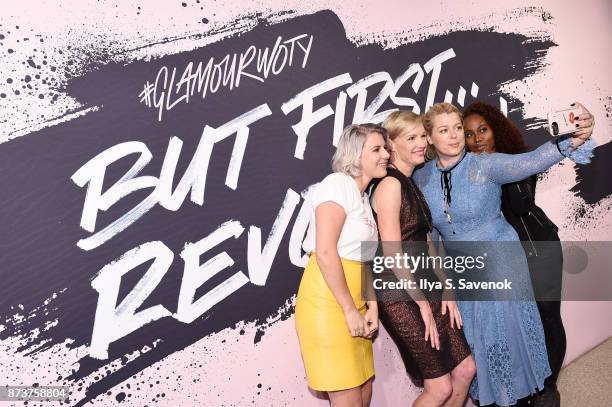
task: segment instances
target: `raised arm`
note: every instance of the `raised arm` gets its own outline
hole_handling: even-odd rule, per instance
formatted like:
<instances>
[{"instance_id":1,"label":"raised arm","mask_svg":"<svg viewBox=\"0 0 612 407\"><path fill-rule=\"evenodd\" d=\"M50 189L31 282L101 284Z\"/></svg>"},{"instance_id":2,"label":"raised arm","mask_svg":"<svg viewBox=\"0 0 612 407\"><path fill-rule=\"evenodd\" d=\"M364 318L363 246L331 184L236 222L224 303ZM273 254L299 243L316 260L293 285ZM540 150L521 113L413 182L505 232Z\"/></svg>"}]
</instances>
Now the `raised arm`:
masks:
<instances>
[{"instance_id":1,"label":"raised arm","mask_svg":"<svg viewBox=\"0 0 612 407\"><path fill-rule=\"evenodd\" d=\"M518 154L504 154L500 153L486 154L479 156L477 161L478 169L487 178L500 185L519 181L533 175L544 171L565 158L565 157L557 147L556 142L547 142L534 150L526 153Z\"/></svg>"},{"instance_id":2,"label":"raised arm","mask_svg":"<svg viewBox=\"0 0 612 407\"><path fill-rule=\"evenodd\" d=\"M578 163L584 164L589 163L596 143L590 139L594 126L594 118L584 106L577 102L573 104L580 107L584 112L576 117L576 132L567 136L561 136L549 142L530 152L512 155L495 153L481 156L477 162L483 174L496 183L501 184L516 182L535 174L542 172L567 157Z\"/></svg>"}]
</instances>

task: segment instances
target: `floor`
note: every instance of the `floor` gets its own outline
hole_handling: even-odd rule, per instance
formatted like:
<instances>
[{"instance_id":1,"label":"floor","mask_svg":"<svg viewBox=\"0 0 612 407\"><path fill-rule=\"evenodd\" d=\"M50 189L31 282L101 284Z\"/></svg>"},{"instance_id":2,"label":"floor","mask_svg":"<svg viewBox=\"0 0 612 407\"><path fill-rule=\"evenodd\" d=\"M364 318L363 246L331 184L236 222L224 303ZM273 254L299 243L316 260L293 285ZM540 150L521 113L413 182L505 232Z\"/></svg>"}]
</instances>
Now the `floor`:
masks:
<instances>
[{"instance_id":1,"label":"floor","mask_svg":"<svg viewBox=\"0 0 612 407\"><path fill-rule=\"evenodd\" d=\"M609 339L590 351L580 357L562 369L558 382L558 386L561 396L561 407L612 407L612 338Z\"/></svg>"}]
</instances>

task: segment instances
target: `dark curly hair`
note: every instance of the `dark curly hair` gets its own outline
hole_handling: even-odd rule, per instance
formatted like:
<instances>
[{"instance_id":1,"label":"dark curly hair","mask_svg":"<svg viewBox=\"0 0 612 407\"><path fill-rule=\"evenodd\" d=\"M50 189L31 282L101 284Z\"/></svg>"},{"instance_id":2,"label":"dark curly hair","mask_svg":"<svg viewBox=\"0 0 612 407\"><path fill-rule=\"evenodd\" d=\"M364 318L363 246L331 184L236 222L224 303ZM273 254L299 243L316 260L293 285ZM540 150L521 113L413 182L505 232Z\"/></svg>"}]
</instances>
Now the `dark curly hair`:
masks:
<instances>
[{"instance_id":1,"label":"dark curly hair","mask_svg":"<svg viewBox=\"0 0 612 407\"><path fill-rule=\"evenodd\" d=\"M531 149L526 145L522 135L518 128L496 107L490 104L483 102L475 102L466 107L463 113L464 119L473 114L477 114L483 117L491 129L494 135L496 152L511 154L523 153Z\"/></svg>"}]
</instances>

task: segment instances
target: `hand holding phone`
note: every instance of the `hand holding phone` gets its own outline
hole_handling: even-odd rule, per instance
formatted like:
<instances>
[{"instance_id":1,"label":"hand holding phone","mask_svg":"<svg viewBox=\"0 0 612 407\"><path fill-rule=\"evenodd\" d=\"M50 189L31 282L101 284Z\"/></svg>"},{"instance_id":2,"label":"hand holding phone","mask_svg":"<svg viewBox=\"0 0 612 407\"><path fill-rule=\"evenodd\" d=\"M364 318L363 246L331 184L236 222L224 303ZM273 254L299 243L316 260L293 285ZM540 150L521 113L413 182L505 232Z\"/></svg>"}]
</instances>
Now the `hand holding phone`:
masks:
<instances>
[{"instance_id":1,"label":"hand holding phone","mask_svg":"<svg viewBox=\"0 0 612 407\"><path fill-rule=\"evenodd\" d=\"M577 117L582 113L582 109L578 106L567 109L548 112L548 130L551 135L556 136L577 132Z\"/></svg>"}]
</instances>

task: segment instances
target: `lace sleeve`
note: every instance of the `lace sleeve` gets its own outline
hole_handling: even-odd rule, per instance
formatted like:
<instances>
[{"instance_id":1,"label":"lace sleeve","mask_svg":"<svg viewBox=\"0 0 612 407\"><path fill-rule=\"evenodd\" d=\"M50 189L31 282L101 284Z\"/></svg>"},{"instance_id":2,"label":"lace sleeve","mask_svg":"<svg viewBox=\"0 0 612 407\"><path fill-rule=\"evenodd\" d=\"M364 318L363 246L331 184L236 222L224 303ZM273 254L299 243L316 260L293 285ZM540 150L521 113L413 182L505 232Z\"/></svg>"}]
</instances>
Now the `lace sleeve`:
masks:
<instances>
[{"instance_id":1,"label":"lace sleeve","mask_svg":"<svg viewBox=\"0 0 612 407\"><path fill-rule=\"evenodd\" d=\"M571 137L559 138L557 143L558 149L564 156L577 163L582 164L588 164L593 156L593 151L596 146L596 142L591 138L590 138L584 143L576 149L572 149L571 142Z\"/></svg>"},{"instance_id":2,"label":"lace sleeve","mask_svg":"<svg viewBox=\"0 0 612 407\"><path fill-rule=\"evenodd\" d=\"M571 137L561 137L553 141L545 143L533 151L520 154L505 154L497 153L480 155L480 168L484 175L492 181L498 184L504 184L519 181L530 176L544 171L553 165L559 162L566 157L578 163L584 164L589 163L592 156L592 151L595 146L595 142L590 139L577 149L571 150Z\"/></svg>"}]
</instances>

